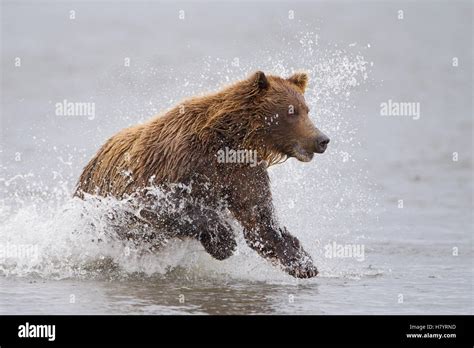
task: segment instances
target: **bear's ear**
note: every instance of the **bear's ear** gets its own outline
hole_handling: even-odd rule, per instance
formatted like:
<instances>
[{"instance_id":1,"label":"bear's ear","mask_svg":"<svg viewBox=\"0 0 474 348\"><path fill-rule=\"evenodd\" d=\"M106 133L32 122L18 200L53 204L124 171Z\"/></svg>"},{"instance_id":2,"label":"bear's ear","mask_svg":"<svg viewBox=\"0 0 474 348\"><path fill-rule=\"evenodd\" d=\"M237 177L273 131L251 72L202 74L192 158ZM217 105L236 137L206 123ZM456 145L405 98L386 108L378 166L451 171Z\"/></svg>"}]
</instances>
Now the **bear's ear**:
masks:
<instances>
[{"instance_id":1,"label":"bear's ear","mask_svg":"<svg viewBox=\"0 0 474 348\"><path fill-rule=\"evenodd\" d=\"M305 92L308 82L308 75L305 73L295 73L286 80L297 86L301 91L303 93Z\"/></svg>"},{"instance_id":2,"label":"bear's ear","mask_svg":"<svg viewBox=\"0 0 474 348\"><path fill-rule=\"evenodd\" d=\"M258 71L251 75L251 76L249 79L253 86L257 87L259 89L267 89L269 85L269 84L268 80L263 71Z\"/></svg>"}]
</instances>

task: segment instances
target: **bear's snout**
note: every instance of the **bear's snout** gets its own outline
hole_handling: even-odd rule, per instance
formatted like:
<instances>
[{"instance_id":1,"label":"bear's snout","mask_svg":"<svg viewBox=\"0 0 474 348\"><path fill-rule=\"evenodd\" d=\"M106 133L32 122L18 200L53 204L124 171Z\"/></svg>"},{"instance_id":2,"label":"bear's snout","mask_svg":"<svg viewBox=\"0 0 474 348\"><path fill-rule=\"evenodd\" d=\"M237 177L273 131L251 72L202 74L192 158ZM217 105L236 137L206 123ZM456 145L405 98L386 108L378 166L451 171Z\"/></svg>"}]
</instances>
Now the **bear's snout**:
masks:
<instances>
[{"instance_id":1,"label":"bear's snout","mask_svg":"<svg viewBox=\"0 0 474 348\"><path fill-rule=\"evenodd\" d=\"M316 137L315 144L315 151L313 152L320 153L324 153L326 149L328 144L330 141L329 137L322 133Z\"/></svg>"}]
</instances>

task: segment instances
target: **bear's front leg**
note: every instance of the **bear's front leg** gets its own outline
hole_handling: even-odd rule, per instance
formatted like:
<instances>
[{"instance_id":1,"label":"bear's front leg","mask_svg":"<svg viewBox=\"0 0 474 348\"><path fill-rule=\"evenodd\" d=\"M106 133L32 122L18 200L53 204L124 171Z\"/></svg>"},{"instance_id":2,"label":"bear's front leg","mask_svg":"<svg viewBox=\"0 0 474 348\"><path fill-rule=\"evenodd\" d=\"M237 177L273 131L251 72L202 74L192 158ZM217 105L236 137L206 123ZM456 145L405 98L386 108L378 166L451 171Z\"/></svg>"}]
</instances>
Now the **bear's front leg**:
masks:
<instances>
[{"instance_id":1,"label":"bear's front leg","mask_svg":"<svg viewBox=\"0 0 474 348\"><path fill-rule=\"evenodd\" d=\"M298 239L290 234L285 228L276 228L269 226L259 225L253 228L244 228L244 235L248 245L262 256L279 265L284 271L293 276L299 278L309 278L314 277L319 273L310 256L302 247Z\"/></svg>"},{"instance_id":2,"label":"bear's front leg","mask_svg":"<svg viewBox=\"0 0 474 348\"><path fill-rule=\"evenodd\" d=\"M315 277L318 273L316 266L314 265L311 257L303 248L301 244L297 238L293 236L284 227L280 230L283 240L282 246L284 254L288 250L293 251L289 253L280 258L286 260L283 266L286 271L291 275L298 278L308 278Z\"/></svg>"},{"instance_id":3,"label":"bear's front leg","mask_svg":"<svg viewBox=\"0 0 474 348\"><path fill-rule=\"evenodd\" d=\"M187 237L193 237L200 241L206 251L213 257L219 260L223 260L228 258L233 255L237 245L233 229L213 208L205 208L193 206L185 212L185 218L180 217L182 224L180 227L180 233Z\"/></svg>"},{"instance_id":4,"label":"bear's front leg","mask_svg":"<svg viewBox=\"0 0 474 348\"><path fill-rule=\"evenodd\" d=\"M207 252L213 257L219 260L223 260L233 255L237 245L234 234L230 225L222 221L219 222L209 221L201 225L198 232L197 238L201 243Z\"/></svg>"},{"instance_id":5,"label":"bear's front leg","mask_svg":"<svg viewBox=\"0 0 474 348\"><path fill-rule=\"evenodd\" d=\"M225 221L224 221L214 209L200 206L199 204L187 203L183 203L184 207L178 211L167 211L166 209L158 214L150 210L142 210L140 214L148 222L154 226L157 233L165 233L168 237L187 238L193 238L199 240L206 251L213 257L219 260L223 260L231 256L235 250L237 245L232 227Z\"/></svg>"},{"instance_id":6,"label":"bear's front leg","mask_svg":"<svg viewBox=\"0 0 474 348\"><path fill-rule=\"evenodd\" d=\"M234 173L235 181L233 185L238 188L229 192L229 208L234 216L240 223L244 230L244 236L248 245L263 257L277 264L290 275L299 278L308 278L316 276L318 272L310 256L302 247L297 238L293 236L283 227L279 226L274 214L268 176L265 166L259 166L251 170L247 169L239 173Z\"/></svg>"}]
</instances>

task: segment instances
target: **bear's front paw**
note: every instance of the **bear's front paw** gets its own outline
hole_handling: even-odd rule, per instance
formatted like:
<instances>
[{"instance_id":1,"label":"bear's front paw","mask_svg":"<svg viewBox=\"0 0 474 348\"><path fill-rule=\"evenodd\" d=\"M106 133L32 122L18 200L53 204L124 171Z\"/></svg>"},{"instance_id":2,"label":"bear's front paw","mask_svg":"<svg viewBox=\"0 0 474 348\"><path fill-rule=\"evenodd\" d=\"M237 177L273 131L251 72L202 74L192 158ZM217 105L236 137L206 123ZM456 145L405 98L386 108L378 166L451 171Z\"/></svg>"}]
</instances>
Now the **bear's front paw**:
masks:
<instances>
[{"instance_id":1,"label":"bear's front paw","mask_svg":"<svg viewBox=\"0 0 474 348\"><path fill-rule=\"evenodd\" d=\"M293 267L289 267L286 269L288 273L289 274L294 277L299 278L311 278L317 276L318 272L316 267L311 263L309 263L305 265L298 265Z\"/></svg>"},{"instance_id":2,"label":"bear's front paw","mask_svg":"<svg viewBox=\"0 0 474 348\"><path fill-rule=\"evenodd\" d=\"M234 234L232 230L229 225L223 224L217 224L216 226L210 227L206 231L202 231L199 237L199 239L207 252L213 257L218 260L223 260L228 258L233 255L237 245Z\"/></svg>"},{"instance_id":3,"label":"bear's front paw","mask_svg":"<svg viewBox=\"0 0 474 348\"><path fill-rule=\"evenodd\" d=\"M297 238L288 233L287 229L281 229L282 242L279 246L278 251L279 251L278 255L282 265L286 272L291 275L298 278L308 278L315 277L318 273L317 269L314 265L312 259L308 253L302 248L301 244Z\"/></svg>"}]
</instances>

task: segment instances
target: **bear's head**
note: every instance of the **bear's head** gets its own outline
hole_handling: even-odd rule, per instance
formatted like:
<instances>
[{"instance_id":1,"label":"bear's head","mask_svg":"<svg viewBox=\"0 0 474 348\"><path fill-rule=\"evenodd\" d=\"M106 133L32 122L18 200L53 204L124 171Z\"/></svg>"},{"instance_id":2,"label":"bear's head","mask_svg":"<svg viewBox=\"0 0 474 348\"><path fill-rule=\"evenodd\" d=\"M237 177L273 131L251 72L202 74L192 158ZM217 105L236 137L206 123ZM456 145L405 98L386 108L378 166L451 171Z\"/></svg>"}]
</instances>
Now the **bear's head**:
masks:
<instances>
[{"instance_id":1,"label":"bear's head","mask_svg":"<svg viewBox=\"0 0 474 348\"><path fill-rule=\"evenodd\" d=\"M316 127L309 118L309 109L305 101L304 94L308 81L308 76L304 73L296 73L286 79L276 76L267 76L259 70L249 78L249 83L253 86L255 101L258 110L255 116L260 119L260 135L266 148L272 153L282 157L293 157L305 163L312 160L314 153L323 153L326 149L330 139Z\"/></svg>"},{"instance_id":2,"label":"bear's head","mask_svg":"<svg viewBox=\"0 0 474 348\"><path fill-rule=\"evenodd\" d=\"M210 152L224 148L256 150L260 160L264 160L269 165L276 164L289 157L294 157L303 162L309 162L313 157L315 153L323 153L326 149L330 139L313 125L309 117L309 109L304 98L304 94L308 80L306 73L297 73L287 78L268 75L258 71L246 79L234 84L214 95L190 102L196 109L195 114L204 116L196 121L195 130L200 140L212 147L217 147Z\"/></svg>"}]
</instances>

